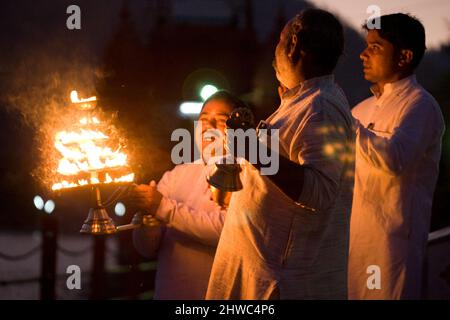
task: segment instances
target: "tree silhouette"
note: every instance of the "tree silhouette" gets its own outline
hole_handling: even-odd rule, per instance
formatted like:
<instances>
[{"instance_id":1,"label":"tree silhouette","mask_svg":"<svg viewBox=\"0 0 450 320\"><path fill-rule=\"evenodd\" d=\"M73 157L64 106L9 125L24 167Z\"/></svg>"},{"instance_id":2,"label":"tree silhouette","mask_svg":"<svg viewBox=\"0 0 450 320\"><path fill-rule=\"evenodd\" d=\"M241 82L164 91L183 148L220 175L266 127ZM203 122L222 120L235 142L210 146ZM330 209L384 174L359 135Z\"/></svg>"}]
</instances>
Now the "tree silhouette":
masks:
<instances>
[{"instance_id":1,"label":"tree silhouette","mask_svg":"<svg viewBox=\"0 0 450 320\"><path fill-rule=\"evenodd\" d=\"M447 67L441 76L437 79L436 83L430 91L438 102L441 108L446 126L446 132L444 133L442 145L442 154L440 164L440 172L438 182L436 188L433 205L433 212L431 224L431 230L439 229L439 228L450 225L450 218L448 214L448 211L450 207L450 200L448 196L450 193L450 134L449 130L450 120L450 68ZM441 46L441 53L445 54L448 60L450 61L450 39L449 42Z\"/></svg>"}]
</instances>

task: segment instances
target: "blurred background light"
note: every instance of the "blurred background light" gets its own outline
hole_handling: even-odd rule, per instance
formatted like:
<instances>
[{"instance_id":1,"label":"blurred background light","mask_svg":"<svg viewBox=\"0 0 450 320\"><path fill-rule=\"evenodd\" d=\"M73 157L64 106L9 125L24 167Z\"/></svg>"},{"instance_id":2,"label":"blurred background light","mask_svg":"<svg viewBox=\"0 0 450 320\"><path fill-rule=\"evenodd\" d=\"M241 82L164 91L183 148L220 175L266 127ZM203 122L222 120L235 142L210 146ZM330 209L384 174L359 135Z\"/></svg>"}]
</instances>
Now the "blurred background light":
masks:
<instances>
[{"instance_id":1,"label":"blurred background light","mask_svg":"<svg viewBox=\"0 0 450 320\"><path fill-rule=\"evenodd\" d=\"M33 200L35 206L38 210L42 210L44 207L44 200L38 195L36 195Z\"/></svg>"},{"instance_id":2,"label":"blurred background light","mask_svg":"<svg viewBox=\"0 0 450 320\"><path fill-rule=\"evenodd\" d=\"M47 214L51 214L54 210L55 208L55 204L53 200L49 200L45 203L44 210Z\"/></svg>"},{"instance_id":3,"label":"blurred background light","mask_svg":"<svg viewBox=\"0 0 450 320\"><path fill-rule=\"evenodd\" d=\"M199 102L184 102L180 105L179 109L182 114L187 115L198 115L200 112L203 105L203 103Z\"/></svg>"},{"instance_id":4,"label":"blurred background light","mask_svg":"<svg viewBox=\"0 0 450 320\"><path fill-rule=\"evenodd\" d=\"M206 100L212 95L218 91L218 88L213 85L209 84L203 86L200 92L200 95L204 102Z\"/></svg>"},{"instance_id":5,"label":"blurred background light","mask_svg":"<svg viewBox=\"0 0 450 320\"><path fill-rule=\"evenodd\" d=\"M115 206L115 213L116 215L122 217L120 216L124 216L126 212L126 208L124 204L120 202L118 202Z\"/></svg>"}]
</instances>

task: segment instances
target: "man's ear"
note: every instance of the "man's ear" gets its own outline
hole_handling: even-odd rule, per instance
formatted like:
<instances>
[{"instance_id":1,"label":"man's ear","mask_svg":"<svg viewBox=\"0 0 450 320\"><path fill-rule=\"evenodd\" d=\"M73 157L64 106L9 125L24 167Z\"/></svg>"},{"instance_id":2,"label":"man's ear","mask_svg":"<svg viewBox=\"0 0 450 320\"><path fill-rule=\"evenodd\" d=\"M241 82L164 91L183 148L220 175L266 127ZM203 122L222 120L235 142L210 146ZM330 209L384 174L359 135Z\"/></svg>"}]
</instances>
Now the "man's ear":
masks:
<instances>
[{"instance_id":1,"label":"man's ear","mask_svg":"<svg viewBox=\"0 0 450 320\"><path fill-rule=\"evenodd\" d=\"M290 40L290 43L288 49L288 56L290 60L296 59L295 55L296 53L298 43L298 39L296 34L293 34ZM294 61L293 61L294 63L296 62ZM298 53L297 54L298 56Z\"/></svg>"},{"instance_id":2,"label":"man's ear","mask_svg":"<svg viewBox=\"0 0 450 320\"><path fill-rule=\"evenodd\" d=\"M411 64L413 59L413 54L412 50L407 49L403 49L400 51L400 55L399 59L398 64L399 67L403 67L407 66Z\"/></svg>"}]
</instances>

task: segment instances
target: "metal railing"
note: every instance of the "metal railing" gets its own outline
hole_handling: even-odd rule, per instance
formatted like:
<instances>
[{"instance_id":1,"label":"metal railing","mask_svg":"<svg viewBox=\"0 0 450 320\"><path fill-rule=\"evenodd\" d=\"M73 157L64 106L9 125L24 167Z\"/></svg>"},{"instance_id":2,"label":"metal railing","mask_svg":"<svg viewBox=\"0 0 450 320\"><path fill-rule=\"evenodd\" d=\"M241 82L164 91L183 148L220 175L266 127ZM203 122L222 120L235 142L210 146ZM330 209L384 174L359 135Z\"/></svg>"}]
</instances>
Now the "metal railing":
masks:
<instances>
[{"instance_id":1,"label":"metal railing","mask_svg":"<svg viewBox=\"0 0 450 320\"><path fill-rule=\"evenodd\" d=\"M427 252L426 256L424 260L422 276L422 291L421 298L424 299L436 298L441 299L445 299L445 297L440 297L440 294L436 294L433 289L435 283L431 282L430 284L430 262L429 257L430 251L433 247L448 243L448 247L440 248L444 250L447 248L446 253L447 255L450 250L450 226L432 232L428 234ZM448 288L450 293L450 262L449 265L444 267L447 269L442 270L437 274L439 278L447 282Z\"/></svg>"}]
</instances>

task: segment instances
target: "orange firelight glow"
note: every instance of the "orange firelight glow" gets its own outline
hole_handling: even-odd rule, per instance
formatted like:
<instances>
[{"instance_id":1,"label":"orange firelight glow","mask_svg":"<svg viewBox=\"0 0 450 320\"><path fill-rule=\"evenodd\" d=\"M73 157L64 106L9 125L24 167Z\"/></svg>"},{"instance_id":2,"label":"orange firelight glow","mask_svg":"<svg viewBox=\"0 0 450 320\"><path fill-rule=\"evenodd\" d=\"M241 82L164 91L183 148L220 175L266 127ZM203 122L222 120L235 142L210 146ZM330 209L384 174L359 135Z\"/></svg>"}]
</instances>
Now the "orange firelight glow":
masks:
<instances>
[{"instance_id":1,"label":"orange firelight glow","mask_svg":"<svg viewBox=\"0 0 450 320\"><path fill-rule=\"evenodd\" d=\"M134 181L134 175L128 166L127 160L127 156L123 151L123 146L119 145L113 146L111 142L111 137L105 133L105 127L99 119L91 113L96 106L96 97L92 97L87 99L79 99L76 91L72 91L71 94L72 103L86 113L70 130L63 130L56 133L54 142L54 146L61 156L58 162L58 166L56 170L59 175L60 180L52 185L52 190L58 190L83 186L91 184L100 184L130 182Z\"/></svg>"}]
</instances>

